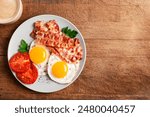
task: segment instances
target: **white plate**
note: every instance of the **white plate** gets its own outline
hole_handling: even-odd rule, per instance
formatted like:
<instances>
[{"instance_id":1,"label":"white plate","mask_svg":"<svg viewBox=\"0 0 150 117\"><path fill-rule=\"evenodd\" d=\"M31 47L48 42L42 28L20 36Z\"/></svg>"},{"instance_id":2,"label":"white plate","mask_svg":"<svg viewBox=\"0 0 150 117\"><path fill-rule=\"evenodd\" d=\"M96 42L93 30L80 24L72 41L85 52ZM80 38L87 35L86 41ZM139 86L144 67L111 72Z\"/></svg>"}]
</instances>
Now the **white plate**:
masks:
<instances>
[{"instance_id":1,"label":"white plate","mask_svg":"<svg viewBox=\"0 0 150 117\"><path fill-rule=\"evenodd\" d=\"M79 38L81 45L83 49L83 58L80 62L80 65L78 70L72 82L68 84L59 84L53 81L47 76L37 79L37 80L34 84L28 85L21 83L18 79L13 71L12 72L15 77L21 84L30 89L39 92L48 93L57 91L61 90L65 88L74 82L78 77L83 69L86 59L86 48L84 40L82 35L78 29L77 29L75 25L74 25L69 21L64 18L60 17L61 16L50 15L46 14L48 15L41 15L33 17L27 20L18 27L12 36L9 43L8 50L8 61L14 54L18 52L18 47L20 44L21 39L23 39L28 43L32 43L30 42L34 40L30 37L30 34L33 29L33 23L38 20L47 21L52 20L56 20L56 21L59 25L60 28L66 27L67 26L72 29L77 30L78 32L77 38Z\"/></svg>"}]
</instances>

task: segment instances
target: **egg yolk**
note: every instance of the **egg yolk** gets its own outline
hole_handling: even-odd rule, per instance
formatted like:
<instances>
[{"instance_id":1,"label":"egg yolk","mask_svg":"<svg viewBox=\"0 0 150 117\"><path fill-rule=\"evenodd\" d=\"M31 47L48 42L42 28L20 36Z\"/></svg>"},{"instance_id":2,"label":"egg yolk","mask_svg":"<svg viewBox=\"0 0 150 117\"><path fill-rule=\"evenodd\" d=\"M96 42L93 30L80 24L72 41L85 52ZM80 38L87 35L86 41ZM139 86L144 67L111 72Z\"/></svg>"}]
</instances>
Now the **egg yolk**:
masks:
<instances>
[{"instance_id":1,"label":"egg yolk","mask_svg":"<svg viewBox=\"0 0 150 117\"><path fill-rule=\"evenodd\" d=\"M67 63L66 63L62 61L60 62L56 62L52 67L52 73L55 77L59 78L63 78L67 75L68 69Z\"/></svg>"},{"instance_id":2,"label":"egg yolk","mask_svg":"<svg viewBox=\"0 0 150 117\"><path fill-rule=\"evenodd\" d=\"M47 54L45 48L40 46L36 46L32 48L29 53L31 61L36 64L39 64L45 61L47 56L46 57Z\"/></svg>"}]
</instances>

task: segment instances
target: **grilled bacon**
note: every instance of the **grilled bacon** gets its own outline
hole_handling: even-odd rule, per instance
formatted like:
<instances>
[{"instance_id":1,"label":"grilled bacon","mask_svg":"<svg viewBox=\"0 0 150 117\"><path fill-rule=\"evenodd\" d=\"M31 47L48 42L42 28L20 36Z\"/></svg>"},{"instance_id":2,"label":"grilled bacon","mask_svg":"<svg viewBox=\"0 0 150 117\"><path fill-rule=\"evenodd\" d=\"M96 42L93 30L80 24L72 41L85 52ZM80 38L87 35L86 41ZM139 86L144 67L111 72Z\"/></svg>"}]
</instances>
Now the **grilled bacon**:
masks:
<instances>
[{"instance_id":1,"label":"grilled bacon","mask_svg":"<svg viewBox=\"0 0 150 117\"><path fill-rule=\"evenodd\" d=\"M80 60L81 60L83 55L82 48L80 44L80 42L78 38L70 38L61 32L58 25L55 20L51 20L47 22L38 21L34 23L34 28L30 35L35 39L36 43L46 46L50 51L56 55L61 59L69 63L76 63Z\"/></svg>"}]
</instances>

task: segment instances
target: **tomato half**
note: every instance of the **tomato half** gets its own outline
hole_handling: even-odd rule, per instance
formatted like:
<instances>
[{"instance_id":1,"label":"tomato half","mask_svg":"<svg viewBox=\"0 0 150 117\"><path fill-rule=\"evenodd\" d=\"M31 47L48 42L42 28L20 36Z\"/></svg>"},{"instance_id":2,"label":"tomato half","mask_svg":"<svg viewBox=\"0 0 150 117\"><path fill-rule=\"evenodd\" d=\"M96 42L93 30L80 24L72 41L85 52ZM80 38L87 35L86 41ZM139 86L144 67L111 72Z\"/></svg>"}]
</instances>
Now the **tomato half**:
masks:
<instances>
[{"instance_id":1,"label":"tomato half","mask_svg":"<svg viewBox=\"0 0 150 117\"><path fill-rule=\"evenodd\" d=\"M31 66L26 72L22 73L16 73L16 75L21 82L27 84L33 84L36 80L38 77L38 71L36 67L32 64L31 65Z\"/></svg>"},{"instance_id":2,"label":"tomato half","mask_svg":"<svg viewBox=\"0 0 150 117\"><path fill-rule=\"evenodd\" d=\"M19 52L14 55L12 57L9 61L9 65L11 69L15 72L20 72L18 73L23 72L24 72L28 70L30 67L30 63L31 65L29 55L28 53L21 53Z\"/></svg>"}]
</instances>

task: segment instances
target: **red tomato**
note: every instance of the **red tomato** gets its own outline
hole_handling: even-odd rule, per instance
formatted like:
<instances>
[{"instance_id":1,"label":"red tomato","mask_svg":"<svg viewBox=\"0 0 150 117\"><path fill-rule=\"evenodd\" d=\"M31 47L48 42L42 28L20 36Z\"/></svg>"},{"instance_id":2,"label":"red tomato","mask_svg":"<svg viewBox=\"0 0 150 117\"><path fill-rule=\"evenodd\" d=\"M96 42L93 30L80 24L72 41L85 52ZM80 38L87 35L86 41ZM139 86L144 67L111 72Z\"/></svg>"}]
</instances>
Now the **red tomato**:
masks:
<instances>
[{"instance_id":1,"label":"red tomato","mask_svg":"<svg viewBox=\"0 0 150 117\"><path fill-rule=\"evenodd\" d=\"M14 55L13 56L9 61L9 65L11 69L15 72L19 72L20 74L20 72L24 72L28 70L30 67L31 62L30 64L29 54L27 53L21 53L19 52Z\"/></svg>"},{"instance_id":2,"label":"red tomato","mask_svg":"<svg viewBox=\"0 0 150 117\"><path fill-rule=\"evenodd\" d=\"M36 67L32 64L31 65L31 66L26 72L22 73L16 73L16 75L21 82L27 84L33 84L36 80L38 77L38 71Z\"/></svg>"}]
</instances>

